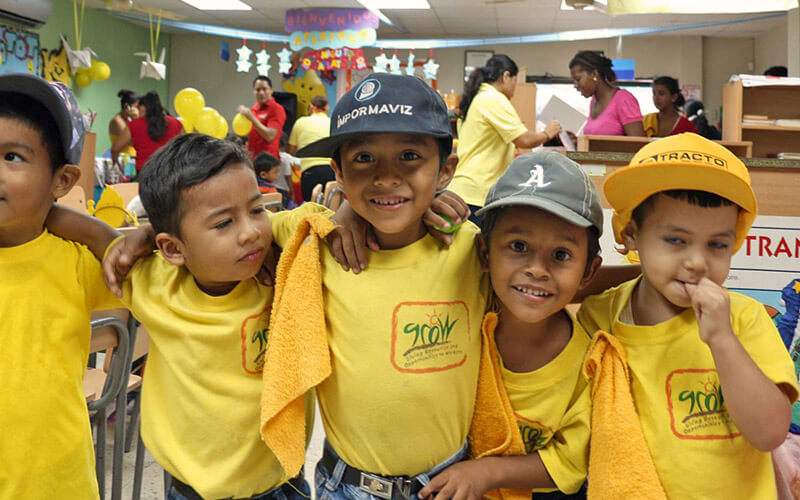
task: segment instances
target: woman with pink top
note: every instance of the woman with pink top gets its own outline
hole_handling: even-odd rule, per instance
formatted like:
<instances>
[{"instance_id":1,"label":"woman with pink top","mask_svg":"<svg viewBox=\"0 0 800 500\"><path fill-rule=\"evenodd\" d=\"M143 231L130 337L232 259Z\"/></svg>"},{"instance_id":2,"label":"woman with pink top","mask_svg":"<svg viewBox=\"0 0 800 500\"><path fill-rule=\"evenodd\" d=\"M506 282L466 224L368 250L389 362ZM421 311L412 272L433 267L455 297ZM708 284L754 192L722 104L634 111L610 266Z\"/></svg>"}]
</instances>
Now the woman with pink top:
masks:
<instances>
[{"instance_id":1,"label":"woman with pink top","mask_svg":"<svg viewBox=\"0 0 800 500\"><path fill-rule=\"evenodd\" d=\"M641 112L637 101L631 92L615 87L616 75L611 66L611 60L593 51L582 51L577 53L569 65L575 88L585 97L591 97L590 112L582 134L587 135L645 136Z\"/></svg>"}]
</instances>

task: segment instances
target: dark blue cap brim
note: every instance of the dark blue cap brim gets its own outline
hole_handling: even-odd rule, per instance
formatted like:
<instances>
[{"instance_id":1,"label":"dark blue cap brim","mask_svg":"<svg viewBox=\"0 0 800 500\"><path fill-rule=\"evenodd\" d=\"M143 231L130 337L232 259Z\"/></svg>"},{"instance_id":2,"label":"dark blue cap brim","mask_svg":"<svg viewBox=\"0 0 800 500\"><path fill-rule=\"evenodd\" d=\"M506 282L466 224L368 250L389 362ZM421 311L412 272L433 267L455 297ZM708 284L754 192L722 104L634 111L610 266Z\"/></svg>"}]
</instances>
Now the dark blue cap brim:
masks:
<instances>
[{"instance_id":1,"label":"dark blue cap brim","mask_svg":"<svg viewBox=\"0 0 800 500\"><path fill-rule=\"evenodd\" d=\"M408 131L404 130L393 129L391 130L374 130L367 132L356 132L329 136L314 142L298 150L295 155L300 158L309 157L333 157L342 145L351 140L367 135L389 133L406 134L423 135L432 137L438 140L446 139L450 139L450 149L445 153L449 155L452 151L452 135L438 135L425 133L419 130Z\"/></svg>"}]
</instances>

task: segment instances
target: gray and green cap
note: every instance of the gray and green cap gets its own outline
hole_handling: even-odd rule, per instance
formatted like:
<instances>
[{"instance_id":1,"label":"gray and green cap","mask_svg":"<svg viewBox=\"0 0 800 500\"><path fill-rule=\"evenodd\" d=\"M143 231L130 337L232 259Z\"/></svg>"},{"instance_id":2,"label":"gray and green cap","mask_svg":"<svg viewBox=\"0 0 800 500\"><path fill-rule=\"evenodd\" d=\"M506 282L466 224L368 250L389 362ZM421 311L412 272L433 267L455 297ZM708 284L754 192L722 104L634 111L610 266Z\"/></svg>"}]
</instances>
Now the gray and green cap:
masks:
<instances>
[{"instance_id":1,"label":"gray and green cap","mask_svg":"<svg viewBox=\"0 0 800 500\"><path fill-rule=\"evenodd\" d=\"M595 227L600 235L603 228L603 215L598 192L588 175L577 163L557 152L544 150L521 155L514 159L503 174L491 188L485 201L485 206L475 214L482 215L494 209L511 206L528 206L541 209L580 227Z\"/></svg>"}]
</instances>

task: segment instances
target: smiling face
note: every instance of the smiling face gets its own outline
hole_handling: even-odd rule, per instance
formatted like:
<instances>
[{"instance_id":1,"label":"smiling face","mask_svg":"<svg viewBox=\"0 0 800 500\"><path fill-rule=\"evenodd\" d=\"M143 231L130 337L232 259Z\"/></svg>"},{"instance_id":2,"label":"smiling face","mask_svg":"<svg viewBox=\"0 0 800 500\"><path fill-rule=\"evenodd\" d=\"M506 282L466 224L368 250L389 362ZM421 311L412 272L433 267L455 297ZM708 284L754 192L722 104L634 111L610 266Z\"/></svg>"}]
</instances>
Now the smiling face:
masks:
<instances>
[{"instance_id":1,"label":"smiling face","mask_svg":"<svg viewBox=\"0 0 800 500\"><path fill-rule=\"evenodd\" d=\"M582 96L588 98L595 94L598 84L598 77L596 71L588 71L580 65L575 65L570 68L570 73L573 80L573 84L576 90L580 92Z\"/></svg>"},{"instance_id":2,"label":"smiling face","mask_svg":"<svg viewBox=\"0 0 800 500\"><path fill-rule=\"evenodd\" d=\"M632 220L623 232L626 249L638 251L641 261L643 277L640 285L642 301L662 322L692 305L685 284L697 284L703 276L720 285L727 277L733 252L739 208L733 204L716 207L701 207L660 193L652 200L652 204L640 226Z\"/></svg>"},{"instance_id":3,"label":"smiling face","mask_svg":"<svg viewBox=\"0 0 800 500\"><path fill-rule=\"evenodd\" d=\"M492 286L500 307L500 314L504 321L512 319L521 324L538 324L563 309L580 289L588 284L600 262L600 257L594 257L590 271L586 272L588 253L588 230L570 223L548 212L533 207L509 207L502 212L491 232L488 247L481 241L480 247L483 259L488 265Z\"/></svg>"},{"instance_id":4,"label":"smiling face","mask_svg":"<svg viewBox=\"0 0 800 500\"><path fill-rule=\"evenodd\" d=\"M452 154L440 168L439 144L433 137L408 134L372 134L350 141L342 146L339 151L340 165L333 161L332 166L353 210L372 225L381 247L385 249L403 247L421 238L426 232L422 220L425 211L429 208L437 190L445 189L455 169L457 158Z\"/></svg>"},{"instance_id":5,"label":"smiling face","mask_svg":"<svg viewBox=\"0 0 800 500\"><path fill-rule=\"evenodd\" d=\"M662 112L673 108L678 96L676 95L672 95L667 87L656 83L653 87L653 103L658 110Z\"/></svg>"},{"instance_id":6,"label":"smiling face","mask_svg":"<svg viewBox=\"0 0 800 500\"><path fill-rule=\"evenodd\" d=\"M270 221L264 209L254 171L243 164L233 164L201 183L186 189L181 194L180 206L184 214L180 222L181 238L161 232L157 237L157 242L165 257L173 263L186 266L201 289L211 295L225 294L234 288L238 282L254 276L258 271L271 244L272 237Z\"/></svg>"}]
</instances>

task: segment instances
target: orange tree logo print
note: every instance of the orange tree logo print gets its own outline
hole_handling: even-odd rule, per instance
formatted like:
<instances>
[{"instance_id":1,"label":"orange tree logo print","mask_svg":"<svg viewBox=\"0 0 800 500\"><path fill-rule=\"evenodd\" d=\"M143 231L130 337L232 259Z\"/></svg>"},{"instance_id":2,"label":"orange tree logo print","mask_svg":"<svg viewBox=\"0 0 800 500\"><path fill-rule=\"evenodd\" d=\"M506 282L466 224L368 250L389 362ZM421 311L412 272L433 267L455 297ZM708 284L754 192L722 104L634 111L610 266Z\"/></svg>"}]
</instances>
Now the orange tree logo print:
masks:
<instances>
[{"instance_id":1,"label":"orange tree logo print","mask_svg":"<svg viewBox=\"0 0 800 500\"><path fill-rule=\"evenodd\" d=\"M268 341L269 330L268 325L271 307L259 313L251 316L245 319L241 327L241 342L242 364L244 371L250 374L261 374L263 367L265 354Z\"/></svg>"},{"instance_id":2,"label":"orange tree logo print","mask_svg":"<svg viewBox=\"0 0 800 500\"><path fill-rule=\"evenodd\" d=\"M674 371L668 376L666 385L671 427L674 434L678 437L684 439L730 439L740 435L724 404L724 398L716 370L692 369Z\"/></svg>"},{"instance_id":3,"label":"orange tree logo print","mask_svg":"<svg viewBox=\"0 0 800 500\"><path fill-rule=\"evenodd\" d=\"M463 300L453 302L406 302L398 304L393 312L391 358L393 366L399 371L409 373L423 373L446 370L462 365L466 360L467 347L470 340L469 310Z\"/></svg>"},{"instance_id":4,"label":"orange tree logo print","mask_svg":"<svg viewBox=\"0 0 800 500\"><path fill-rule=\"evenodd\" d=\"M515 413L519 430L527 453L529 454L544 447L549 441L553 434L553 430L538 421L528 419L516 413Z\"/></svg>"}]
</instances>

